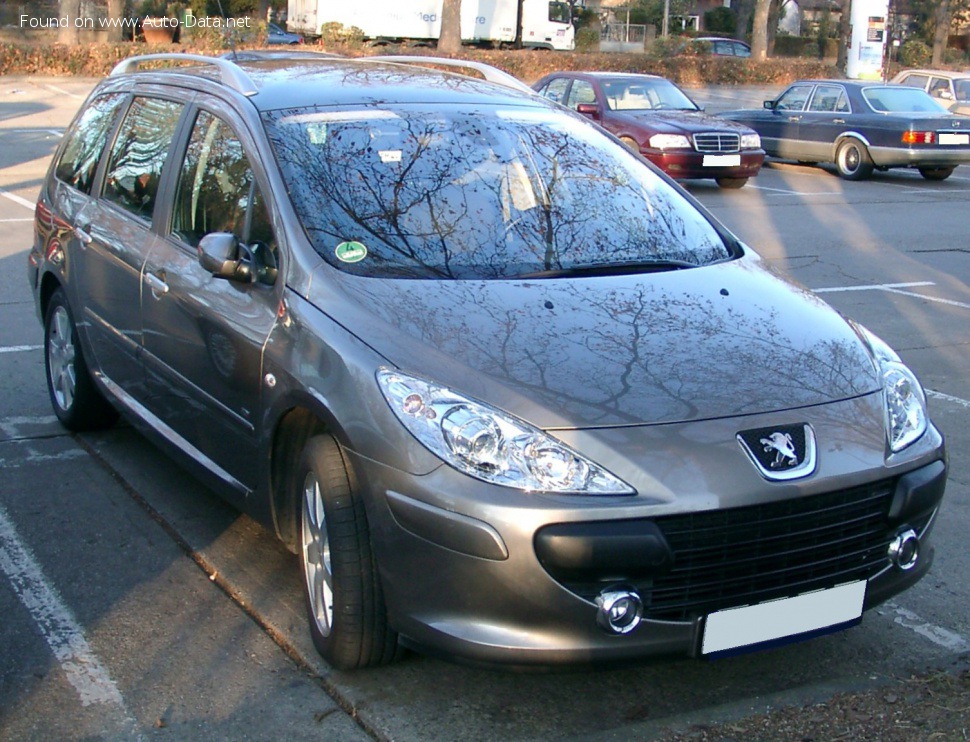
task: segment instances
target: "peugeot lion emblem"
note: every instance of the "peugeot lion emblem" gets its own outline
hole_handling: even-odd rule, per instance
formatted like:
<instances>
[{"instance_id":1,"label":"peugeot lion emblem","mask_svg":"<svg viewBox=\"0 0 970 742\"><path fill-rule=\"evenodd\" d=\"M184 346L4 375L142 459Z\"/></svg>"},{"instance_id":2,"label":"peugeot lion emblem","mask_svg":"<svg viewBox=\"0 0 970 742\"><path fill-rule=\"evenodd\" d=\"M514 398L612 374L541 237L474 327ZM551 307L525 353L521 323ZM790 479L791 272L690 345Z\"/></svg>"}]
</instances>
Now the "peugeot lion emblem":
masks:
<instances>
[{"instance_id":1,"label":"peugeot lion emblem","mask_svg":"<svg viewBox=\"0 0 970 742\"><path fill-rule=\"evenodd\" d=\"M737 439L743 449L763 477L770 480L789 480L808 476L814 472L816 465L816 448L814 430L806 423L795 424L749 430L738 432Z\"/></svg>"}]
</instances>

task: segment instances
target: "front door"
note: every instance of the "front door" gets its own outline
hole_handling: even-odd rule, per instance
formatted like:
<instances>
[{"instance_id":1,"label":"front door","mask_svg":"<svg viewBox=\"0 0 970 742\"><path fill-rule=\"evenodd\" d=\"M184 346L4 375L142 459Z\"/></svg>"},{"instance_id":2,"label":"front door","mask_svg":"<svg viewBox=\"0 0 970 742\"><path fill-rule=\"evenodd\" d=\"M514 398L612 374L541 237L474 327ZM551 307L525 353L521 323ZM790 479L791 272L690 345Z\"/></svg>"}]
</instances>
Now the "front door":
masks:
<instances>
[{"instance_id":1,"label":"front door","mask_svg":"<svg viewBox=\"0 0 970 742\"><path fill-rule=\"evenodd\" d=\"M151 410L219 469L214 472L241 492L254 489L259 466L256 457L263 347L277 319L283 281L277 279L277 246L266 202L247 153L247 139L214 113L200 108L197 112L179 172L167 235L158 242L146 261L143 306L145 361L152 389ZM198 247L204 236L215 233L231 233L254 270L251 283L217 278L199 264Z\"/></svg>"}]
</instances>

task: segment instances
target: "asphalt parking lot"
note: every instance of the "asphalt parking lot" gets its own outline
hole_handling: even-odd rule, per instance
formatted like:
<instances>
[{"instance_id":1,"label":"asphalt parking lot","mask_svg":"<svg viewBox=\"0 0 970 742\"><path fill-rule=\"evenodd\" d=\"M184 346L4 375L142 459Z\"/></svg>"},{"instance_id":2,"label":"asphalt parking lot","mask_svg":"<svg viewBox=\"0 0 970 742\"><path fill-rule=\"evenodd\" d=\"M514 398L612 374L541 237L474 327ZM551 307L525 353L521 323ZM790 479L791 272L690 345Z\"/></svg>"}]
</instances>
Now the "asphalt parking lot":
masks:
<instances>
[{"instance_id":1,"label":"asphalt parking lot","mask_svg":"<svg viewBox=\"0 0 970 742\"><path fill-rule=\"evenodd\" d=\"M255 524L223 504L124 424L98 435L67 435L52 416L44 384L42 336L25 280L34 198L62 130L91 86L91 81L0 78L0 594L0 740L169 737L180 739L304 738L406 740L649 739L662 730L740 717L782 705L807 703L935 668L953 668L970 658L970 564L965 535L970 527L970 248L966 216L970 168L960 168L944 183L925 182L916 172L877 173L869 182L845 183L830 169L773 162L743 189L728 192L703 181L687 183L689 190L772 266L788 274L891 343L927 386L932 418L947 437L952 473L935 534L938 555L931 575L848 631L770 652L711 662L674 658L630 667L548 674L516 674L475 669L413 654L392 667L357 673L335 672L318 659L306 631L296 560ZM758 104L770 89L705 89L691 92L711 110Z\"/></svg>"}]
</instances>

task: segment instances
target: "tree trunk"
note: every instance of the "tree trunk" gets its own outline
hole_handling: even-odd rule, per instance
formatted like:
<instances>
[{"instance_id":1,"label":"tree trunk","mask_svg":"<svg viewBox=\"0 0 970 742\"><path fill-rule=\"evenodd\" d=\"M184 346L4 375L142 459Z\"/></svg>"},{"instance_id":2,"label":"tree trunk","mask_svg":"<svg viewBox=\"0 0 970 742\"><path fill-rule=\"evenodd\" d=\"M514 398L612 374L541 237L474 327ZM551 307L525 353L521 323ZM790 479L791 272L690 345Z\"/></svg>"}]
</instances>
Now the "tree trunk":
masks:
<instances>
[{"instance_id":1,"label":"tree trunk","mask_svg":"<svg viewBox=\"0 0 970 742\"><path fill-rule=\"evenodd\" d=\"M80 10L80 0L59 0L58 18L62 20L67 20L65 24L59 27L58 32L58 43L73 45L79 44L79 33L75 21L79 18Z\"/></svg>"},{"instance_id":2,"label":"tree trunk","mask_svg":"<svg viewBox=\"0 0 970 742\"><path fill-rule=\"evenodd\" d=\"M758 60L763 60L767 58L767 34L769 11L771 0L756 0L752 32L751 53L752 58Z\"/></svg>"},{"instance_id":3,"label":"tree trunk","mask_svg":"<svg viewBox=\"0 0 970 742\"><path fill-rule=\"evenodd\" d=\"M440 52L450 55L456 55L461 49L461 31L460 27L461 5L461 0L444 0L443 4L440 35L437 47Z\"/></svg>"},{"instance_id":4,"label":"tree trunk","mask_svg":"<svg viewBox=\"0 0 970 742\"><path fill-rule=\"evenodd\" d=\"M849 46L851 39L851 19L852 5L851 0L844 0L839 23L838 44L838 48L836 66L845 75L847 68L848 55L850 51Z\"/></svg>"},{"instance_id":5,"label":"tree trunk","mask_svg":"<svg viewBox=\"0 0 970 742\"><path fill-rule=\"evenodd\" d=\"M742 0L738 3L737 18L737 26L735 36L739 39L747 39L748 29L752 16L754 8L754 0Z\"/></svg>"},{"instance_id":6,"label":"tree trunk","mask_svg":"<svg viewBox=\"0 0 970 742\"><path fill-rule=\"evenodd\" d=\"M126 27L123 25L125 9L126 4L125 0L108 0L107 7L108 24L107 29L107 42L120 42L124 40Z\"/></svg>"},{"instance_id":7,"label":"tree trunk","mask_svg":"<svg viewBox=\"0 0 970 742\"><path fill-rule=\"evenodd\" d=\"M936 12L935 19L935 29L932 54L932 65L934 68L942 66L945 50L947 45L951 21L950 8L950 0L939 0L939 5Z\"/></svg>"},{"instance_id":8,"label":"tree trunk","mask_svg":"<svg viewBox=\"0 0 970 742\"><path fill-rule=\"evenodd\" d=\"M769 7L768 23L767 28L766 50L769 57L773 56L775 41L782 13L782 4L780 0L771 0Z\"/></svg>"}]
</instances>

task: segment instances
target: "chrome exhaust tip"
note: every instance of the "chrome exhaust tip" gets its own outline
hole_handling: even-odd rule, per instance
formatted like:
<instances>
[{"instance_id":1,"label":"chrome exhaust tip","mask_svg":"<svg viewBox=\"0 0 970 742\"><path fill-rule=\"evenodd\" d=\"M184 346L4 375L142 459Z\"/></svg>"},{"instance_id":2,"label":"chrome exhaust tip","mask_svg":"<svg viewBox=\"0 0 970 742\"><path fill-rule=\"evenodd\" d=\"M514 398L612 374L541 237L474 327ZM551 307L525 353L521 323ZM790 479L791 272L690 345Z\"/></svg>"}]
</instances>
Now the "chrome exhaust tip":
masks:
<instances>
[{"instance_id":1,"label":"chrome exhaust tip","mask_svg":"<svg viewBox=\"0 0 970 742\"><path fill-rule=\"evenodd\" d=\"M903 571L911 570L918 562L920 545L918 535L911 527L900 531L889 545L888 555L892 564Z\"/></svg>"},{"instance_id":2,"label":"chrome exhaust tip","mask_svg":"<svg viewBox=\"0 0 970 742\"><path fill-rule=\"evenodd\" d=\"M597 625L608 633L616 635L626 634L634 630L639 624L642 618L643 610L643 601L637 592L631 589L614 587L603 590L596 598L596 603L598 607L596 619Z\"/></svg>"}]
</instances>

